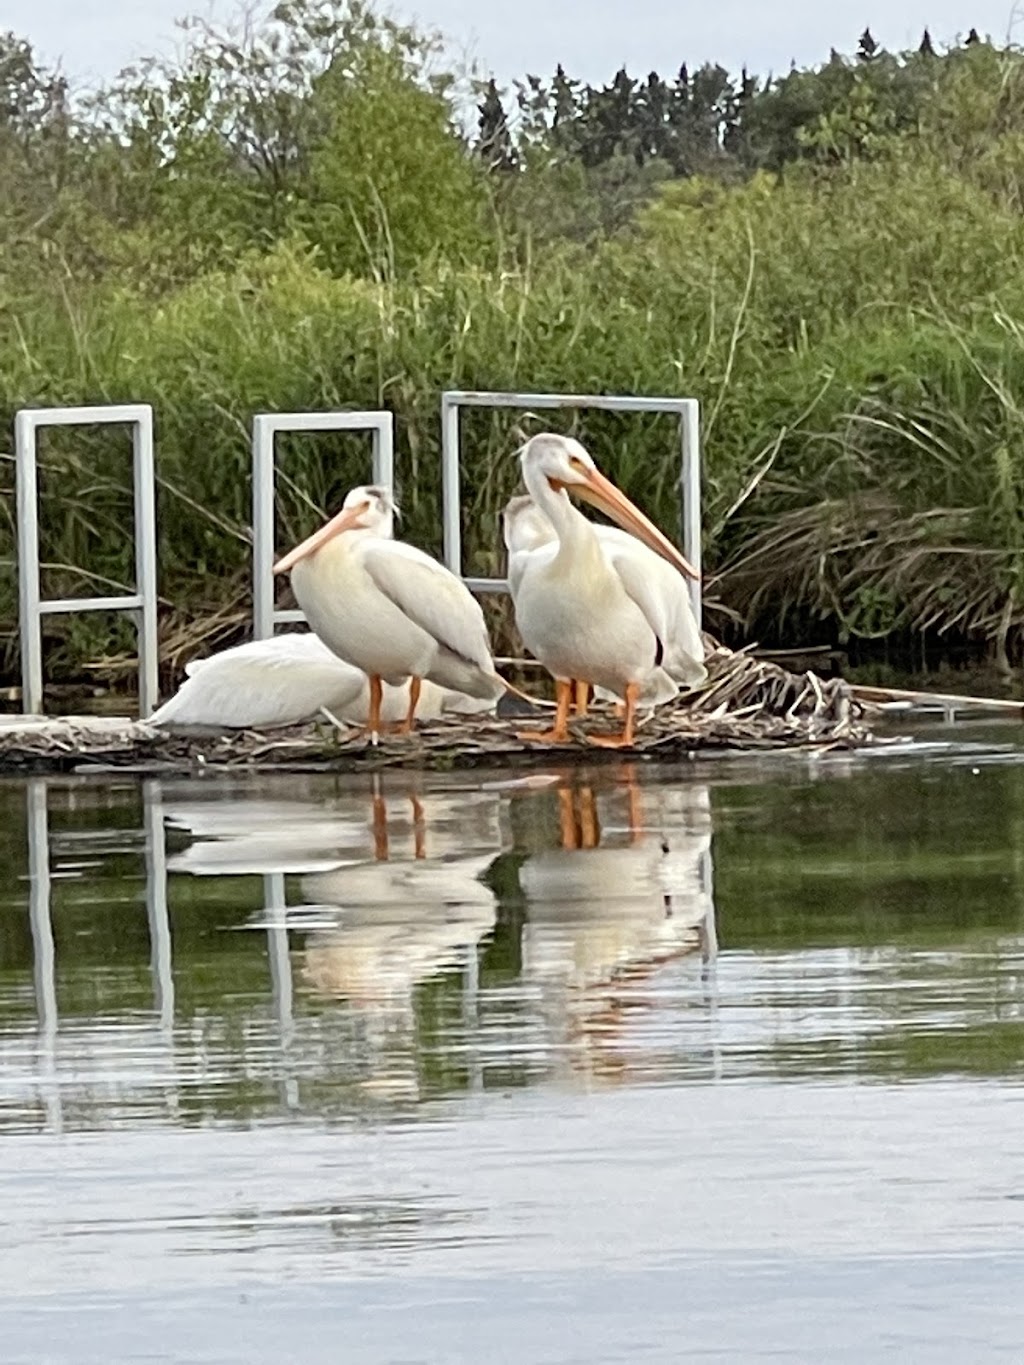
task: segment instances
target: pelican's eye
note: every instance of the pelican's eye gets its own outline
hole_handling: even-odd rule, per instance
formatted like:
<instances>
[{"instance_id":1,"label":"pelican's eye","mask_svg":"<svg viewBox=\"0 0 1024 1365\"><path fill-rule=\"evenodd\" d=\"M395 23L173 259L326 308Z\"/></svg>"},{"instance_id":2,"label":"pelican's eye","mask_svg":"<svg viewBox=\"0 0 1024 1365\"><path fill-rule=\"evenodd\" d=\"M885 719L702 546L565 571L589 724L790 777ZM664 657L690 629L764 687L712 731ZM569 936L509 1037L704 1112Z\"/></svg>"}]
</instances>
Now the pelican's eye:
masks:
<instances>
[{"instance_id":1,"label":"pelican's eye","mask_svg":"<svg viewBox=\"0 0 1024 1365\"><path fill-rule=\"evenodd\" d=\"M570 466L575 470L584 471L586 468L583 461L577 455L573 455L569 457Z\"/></svg>"}]
</instances>

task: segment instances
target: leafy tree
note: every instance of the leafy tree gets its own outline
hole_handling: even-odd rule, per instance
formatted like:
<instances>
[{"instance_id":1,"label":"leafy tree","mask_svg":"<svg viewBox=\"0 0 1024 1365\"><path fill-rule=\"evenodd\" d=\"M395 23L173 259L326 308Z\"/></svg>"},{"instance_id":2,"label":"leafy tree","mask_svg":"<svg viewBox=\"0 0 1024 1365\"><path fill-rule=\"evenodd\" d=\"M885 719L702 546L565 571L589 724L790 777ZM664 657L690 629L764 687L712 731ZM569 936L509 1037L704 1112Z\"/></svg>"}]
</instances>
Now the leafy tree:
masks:
<instances>
[{"instance_id":1,"label":"leafy tree","mask_svg":"<svg viewBox=\"0 0 1024 1365\"><path fill-rule=\"evenodd\" d=\"M77 131L65 78L39 64L30 44L11 33L0 34L0 171L5 189L0 204L0 229L9 247L16 240L44 232L61 213L74 176L74 143Z\"/></svg>"},{"instance_id":2,"label":"leafy tree","mask_svg":"<svg viewBox=\"0 0 1024 1365\"><path fill-rule=\"evenodd\" d=\"M332 269L386 275L409 268L422 258L435 253L455 257L477 256L484 247L483 215L485 200L481 171L454 130L451 110L442 92L422 86L397 54L379 50L364 55L357 81L335 68L326 74L317 91L315 100L327 127L311 157L306 203L298 208L293 220L321 250Z\"/></svg>"},{"instance_id":3,"label":"leafy tree","mask_svg":"<svg viewBox=\"0 0 1024 1365\"><path fill-rule=\"evenodd\" d=\"M166 237L169 257L203 266L233 259L246 246L267 246L293 223L297 205L309 195L316 159L336 128L335 109L341 90L373 85L386 61L411 82L429 88L427 65L435 46L432 40L375 12L361 0L282 0L261 23L246 17L240 25L222 29L203 19L185 21L186 46L180 59L148 61L125 72L91 102L92 118L118 156L121 171L114 211L123 225Z\"/></svg>"}]
</instances>

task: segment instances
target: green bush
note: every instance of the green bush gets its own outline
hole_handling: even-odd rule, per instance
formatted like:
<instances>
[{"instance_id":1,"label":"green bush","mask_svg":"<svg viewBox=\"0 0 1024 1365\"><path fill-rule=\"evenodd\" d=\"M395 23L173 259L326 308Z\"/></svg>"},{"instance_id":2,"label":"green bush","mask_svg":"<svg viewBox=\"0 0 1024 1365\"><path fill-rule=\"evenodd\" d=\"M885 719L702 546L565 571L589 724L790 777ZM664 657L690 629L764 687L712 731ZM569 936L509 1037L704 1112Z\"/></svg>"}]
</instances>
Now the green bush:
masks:
<instances>
[{"instance_id":1,"label":"green bush","mask_svg":"<svg viewBox=\"0 0 1024 1365\"><path fill-rule=\"evenodd\" d=\"M489 167L467 147L449 78L431 74L432 42L352 4L302 0L281 7L268 26L237 38L199 26L180 62L126 75L83 113L16 43L0 61L9 96L0 124L0 159L13 188L0 214L0 402L7 422L24 405L148 400L157 410L164 657L176 667L189 651L243 635L249 611L251 417L256 411L385 406L396 414L403 535L440 551L439 394L446 387L695 395L703 403L705 555L710 625L730 636L802 643L948 637L1010 664L1024 653L1024 478L1022 474L1024 67L1018 55L978 45L949 55L841 64L749 96L744 133L718 67L709 76L727 126L721 140L691 119L660 159L609 133L610 108L627 108L628 81L592 95L608 153L596 154L579 105L574 132L538 114L503 151ZM74 593L131 581L127 444L109 433L51 432L43 442L43 550L49 592ZM677 526L678 436L670 419L580 412L544 419L581 435L606 469L668 529ZM472 410L464 416L465 545L474 572L500 570L499 509L516 485L517 413ZM289 439L281 443L279 538L292 541L365 476L366 446L344 436ZM111 672L131 638L101 619L49 619L51 677L73 677L98 660ZM0 526L0 616L13 672L16 625L13 506L8 496ZM715 178L686 176L679 168L698 134Z\"/></svg>"}]
</instances>

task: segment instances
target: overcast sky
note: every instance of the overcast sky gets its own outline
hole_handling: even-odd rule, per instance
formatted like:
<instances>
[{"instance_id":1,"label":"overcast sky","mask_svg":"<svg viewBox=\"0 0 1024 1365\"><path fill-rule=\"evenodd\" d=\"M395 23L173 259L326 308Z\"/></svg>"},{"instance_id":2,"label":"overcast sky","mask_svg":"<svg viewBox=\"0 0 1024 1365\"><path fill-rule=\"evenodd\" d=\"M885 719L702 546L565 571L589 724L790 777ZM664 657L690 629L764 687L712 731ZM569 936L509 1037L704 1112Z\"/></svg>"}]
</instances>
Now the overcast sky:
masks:
<instances>
[{"instance_id":1,"label":"overcast sky","mask_svg":"<svg viewBox=\"0 0 1024 1365\"><path fill-rule=\"evenodd\" d=\"M937 41L948 41L974 27L1001 40L1010 33L1024 41L1024 8L1007 0L775 0L709 0L689 5L667 0L454 0L409 0L391 7L444 31L454 52L470 56L505 83L526 72L549 74L560 60L572 74L594 82L606 80L623 63L639 75L653 68L667 74L685 60L692 66L713 59L737 71L743 64L760 73L826 60L831 45L849 52L866 24L887 48L916 45L926 24ZM110 75L141 56L173 50L175 17L193 12L229 15L239 11L233 0L111 0L8 0L0 6L0 25L30 39L47 60L60 59L67 73L90 82Z\"/></svg>"}]
</instances>

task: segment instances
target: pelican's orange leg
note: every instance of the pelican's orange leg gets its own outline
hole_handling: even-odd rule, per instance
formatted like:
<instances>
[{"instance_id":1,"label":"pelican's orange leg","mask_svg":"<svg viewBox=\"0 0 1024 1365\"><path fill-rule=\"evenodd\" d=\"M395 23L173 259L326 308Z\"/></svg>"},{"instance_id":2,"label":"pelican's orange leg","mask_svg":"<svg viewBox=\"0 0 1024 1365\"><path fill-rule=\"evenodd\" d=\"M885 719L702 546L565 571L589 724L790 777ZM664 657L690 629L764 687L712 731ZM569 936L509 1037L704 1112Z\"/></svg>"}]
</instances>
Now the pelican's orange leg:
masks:
<instances>
[{"instance_id":1,"label":"pelican's orange leg","mask_svg":"<svg viewBox=\"0 0 1024 1365\"><path fill-rule=\"evenodd\" d=\"M419 677L413 676L410 681L409 702L405 719L396 729L396 733L405 734L411 734L414 728L414 718L421 691L422 681Z\"/></svg>"},{"instance_id":2,"label":"pelican's orange leg","mask_svg":"<svg viewBox=\"0 0 1024 1365\"><path fill-rule=\"evenodd\" d=\"M381 715L383 700L383 681L378 675L369 675L369 710L367 724L357 729L355 733L369 734L372 743L376 744L377 736L395 732L405 732L402 724L381 721Z\"/></svg>"},{"instance_id":3,"label":"pelican's orange leg","mask_svg":"<svg viewBox=\"0 0 1024 1365\"><path fill-rule=\"evenodd\" d=\"M556 714L553 728L549 731L540 732L532 731L519 732L518 738L529 741L542 742L567 743L570 738L568 731L568 717L573 685L568 681L556 680Z\"/></svg>"},{"instance_id":4,"label":"pelican's orange leg","mask_svg":"<svg viewBox=\"0 0 1024 1365\"><path fill-rule=\"evenodd\" d=\"M383 692L382 679L377 675L370 675L369 682L370 695L368 721L367 728L373 741L380 732Z\"/></svg>"},{"instance_id":5,"label":"pelican's orange leg","mask_svg":"<svg viewBox=\"0 0 1024 1365\"><path fill-rule=\"evenodd\" d=\"M632 682L626 685L625 694L625 717L623 729L621 735L604 736L590 736L590 742L597 746L613 748L622 748L631 747L634 741L634 730L635 716L640 690L638 683Z\"/></svg>"},{"instance_id":6,"label":"pelican's orange leg","mask_svg":"<svg viewBox=\"0 0 1024 1365\"><path fill-rule=\"evenodd\" d=\"M574 708L576 716L582 718L588 714L588 709L590 689L590 683L584 680L577 679L573 681L574 699Z\"/></svg>"}]
</instances>

